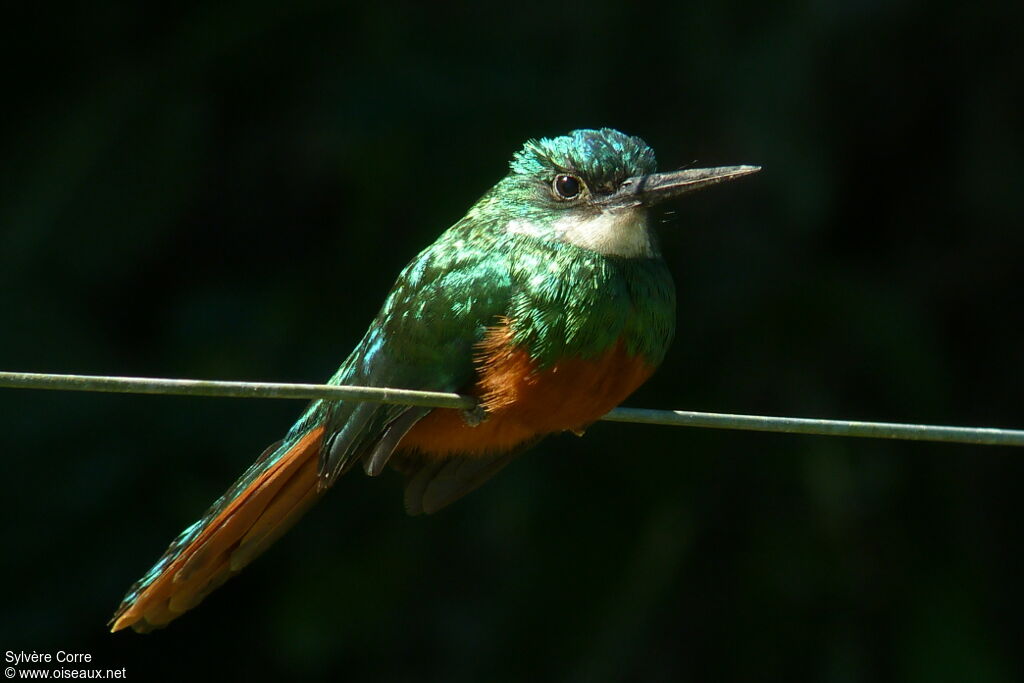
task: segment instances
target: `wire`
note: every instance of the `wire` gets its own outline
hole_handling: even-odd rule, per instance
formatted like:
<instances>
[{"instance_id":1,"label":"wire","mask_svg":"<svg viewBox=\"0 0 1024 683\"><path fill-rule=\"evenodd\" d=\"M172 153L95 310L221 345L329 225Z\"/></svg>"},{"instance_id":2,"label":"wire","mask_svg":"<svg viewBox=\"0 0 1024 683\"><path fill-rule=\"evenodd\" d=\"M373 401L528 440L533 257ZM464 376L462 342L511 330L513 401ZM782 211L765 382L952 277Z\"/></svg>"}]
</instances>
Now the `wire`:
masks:
<instances>
[{"instance_id":1,"label":"wire","mask_svg":"<svg viewBox=\"0 0 1024 683\"><path fill-rule=\"evenodd\" d=\"M463 409L472 409L477 404L473 398L451 393L357 386L200 380L29 373L0 372L0 387L98 392L246 398L307 399L343 399L418 406Z\"/></svg>"},{"instance_id":2,"label":"wire","mask_svg":"<svg viewBox=\"0 0 1024 683\"><path fill-rule=\"evenodd\" d=\"M40 389L97 392L250 398L357 400L383 403L469 410L477 406L474 398L453 393L357 386L199 380L8 372L0 371L0 388ZM627 408L618 407L600 419L610 421L644 424L838 436L961 443L984 445L1024 446L1024 430L800 418Z\"/></svg>"}]
</instances>

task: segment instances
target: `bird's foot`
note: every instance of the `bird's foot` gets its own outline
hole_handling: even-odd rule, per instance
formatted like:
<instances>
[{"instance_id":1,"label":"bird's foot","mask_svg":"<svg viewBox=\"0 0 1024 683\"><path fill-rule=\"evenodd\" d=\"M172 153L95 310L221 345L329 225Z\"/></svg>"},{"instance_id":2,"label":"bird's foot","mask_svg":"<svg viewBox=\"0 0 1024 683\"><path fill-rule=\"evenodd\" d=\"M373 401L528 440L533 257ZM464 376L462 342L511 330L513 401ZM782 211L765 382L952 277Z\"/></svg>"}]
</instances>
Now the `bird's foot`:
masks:
<instances>
[{"instance_id":1,"label":"bird's foot","mask_svg":"<svg viewBox=\"0 0 1024 683\"><path fill-rule=\"evenodd\" d=\"M486 421L489 416L487 411L481 404L477 404L473 409L463 410L462 415L464 421L468 426L475 427Z\"/></svg>"}]
</instances>

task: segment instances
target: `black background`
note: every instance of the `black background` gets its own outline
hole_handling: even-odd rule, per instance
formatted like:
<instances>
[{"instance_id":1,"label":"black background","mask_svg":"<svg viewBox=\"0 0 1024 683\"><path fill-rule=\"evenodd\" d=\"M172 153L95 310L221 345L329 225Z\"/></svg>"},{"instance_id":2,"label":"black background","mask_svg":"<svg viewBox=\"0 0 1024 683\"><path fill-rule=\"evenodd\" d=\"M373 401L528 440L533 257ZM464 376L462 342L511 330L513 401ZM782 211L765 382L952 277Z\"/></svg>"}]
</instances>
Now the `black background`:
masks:
<instances>
[{"instance_id":1,"label":"black background","mask_svg":"<svg viewBox=\"0 0 1024 683\"><path fill-rule=\"evenodd\" d=\"M3 31L3 128L0 163L0 370L312 382L325 381L359 338L400 268L505 173L507 161L525 139L609 125L648 140L665 170L685 165L761 164L761 175L679 201L660 232L679 291L678 336L660 372L627 402L634 406L1024 428L1022 13L1020 3L866 2L565 3L345 5L317 2L180 5L159 15L147 4L46 5L45 13L6 13ZM88 651L99 668L124 668L136 680L197 675L263 678L333 676L348 680L636 680L1009 681L1022 677L1021 497L1024 463L1018 450L602 424L582 438L552 437L474 495L433 518L405 517L397 477L349 477L269 554L169 629L144 637L103 627L127 587L298 413L302 402L127 396L0 390L0 474L3 484L0 650Z\"/></svg>"}]
</instances>

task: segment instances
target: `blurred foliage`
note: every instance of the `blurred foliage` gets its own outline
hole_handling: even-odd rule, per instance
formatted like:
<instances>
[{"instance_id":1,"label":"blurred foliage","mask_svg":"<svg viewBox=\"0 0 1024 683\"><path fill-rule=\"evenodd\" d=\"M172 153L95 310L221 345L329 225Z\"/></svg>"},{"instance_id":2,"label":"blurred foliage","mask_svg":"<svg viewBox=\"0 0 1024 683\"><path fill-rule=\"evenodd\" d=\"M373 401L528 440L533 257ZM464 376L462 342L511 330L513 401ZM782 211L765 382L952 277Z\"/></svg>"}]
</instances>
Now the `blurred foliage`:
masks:
<instances>
[{"instance_id":1,"label":"blurred foliage","mask_svg":"<svg viewBox=\"0 0 1024 683\"><path fill-rule=\"evenodd\" d=\"M637 406L1024 427L1024 199L1022 4L864 1L671 3L343 4L300 0L237 5L68 4L9 9L3 26L4 104L0 166L0 368L14 370L316 382L327 378L359 337L399 269L504 173L507 160L525 139L605 124L645 137L665 168L691 164L761 163L761 176L679 202L663 227L663 244L680 292L678 337L662 370L628 402ZM154 636L108 635L103 627L126 588L299 412L297 403L3 391L0 395L5 500L0 649L90 651L97 666L126 669L132 679L191 677L201 671L230 678L333 677L381 681L634 680L1010 681L1022 679L1021 453L1006 449L782 436L601 424L583 439L551 438L467 500L430 519L403 516L398 478L349 476L276 548L196 611Z\"/></svg>"}]
</instances>

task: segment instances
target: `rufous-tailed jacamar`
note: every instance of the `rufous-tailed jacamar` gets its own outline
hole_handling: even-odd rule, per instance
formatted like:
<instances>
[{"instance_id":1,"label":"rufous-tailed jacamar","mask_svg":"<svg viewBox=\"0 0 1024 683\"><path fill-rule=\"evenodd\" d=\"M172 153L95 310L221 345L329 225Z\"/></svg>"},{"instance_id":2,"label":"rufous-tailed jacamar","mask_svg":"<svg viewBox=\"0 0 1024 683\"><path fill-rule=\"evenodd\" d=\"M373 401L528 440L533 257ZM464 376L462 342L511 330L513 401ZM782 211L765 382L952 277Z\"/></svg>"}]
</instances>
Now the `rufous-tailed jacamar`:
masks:
<instances>
[{"instance_id":1,"label":"rufous-tailed jacamar","mask_svg":"<svg viewBox=\"0 0 1024 683\"><path fill-rule=\"evenodd\" d=\"M130 626L139 632L161 627L191 608L271 545L342 475L358 463L373 477L389 465L405 475L405 507L410 514L433 513L482 484L529 446L546 435L567 430L579 433L624 399L651 375L663 358L675 330L675 289L648 218L650 207L681 194L756 172L757 166L736 166L657 173L654 152L640 139L606 128L527 142L510 163L510 172L404 269L362 340L329 383L468 393L480 400L477 410L436 409L345 401L313 401L282 441L270 447L200 519L178 536L153 568L129 590L111 622L114 631Z\"/></svg>"}]
</instances>

